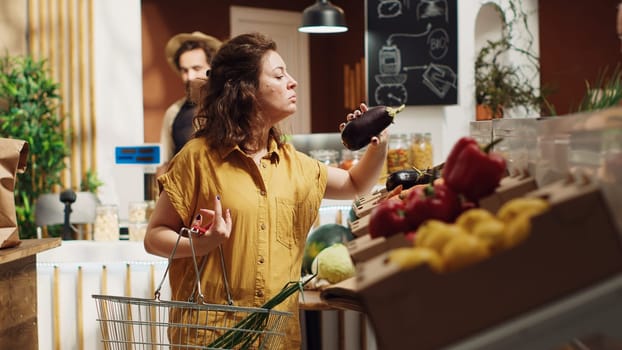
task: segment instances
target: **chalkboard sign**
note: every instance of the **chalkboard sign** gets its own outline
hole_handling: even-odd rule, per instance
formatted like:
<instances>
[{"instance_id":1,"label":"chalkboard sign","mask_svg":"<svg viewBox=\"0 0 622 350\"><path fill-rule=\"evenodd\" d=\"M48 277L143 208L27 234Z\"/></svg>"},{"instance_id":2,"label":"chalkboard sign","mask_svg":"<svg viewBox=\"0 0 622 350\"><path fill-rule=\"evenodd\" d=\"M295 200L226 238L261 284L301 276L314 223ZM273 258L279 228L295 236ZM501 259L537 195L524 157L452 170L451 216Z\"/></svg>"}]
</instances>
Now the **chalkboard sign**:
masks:
<instances>
[{"instance_id":1,"label":"chalkboard sign","mask_svg":"<svg viewBox=\"0 0 622 350\"><path fill-rule=\"evenodd\" d=\"M395 106L403 104L410 105L449 105L457 103L457 47L457 0L366 0L366 48L368 104Z\"/></svg>"}]
</instances>

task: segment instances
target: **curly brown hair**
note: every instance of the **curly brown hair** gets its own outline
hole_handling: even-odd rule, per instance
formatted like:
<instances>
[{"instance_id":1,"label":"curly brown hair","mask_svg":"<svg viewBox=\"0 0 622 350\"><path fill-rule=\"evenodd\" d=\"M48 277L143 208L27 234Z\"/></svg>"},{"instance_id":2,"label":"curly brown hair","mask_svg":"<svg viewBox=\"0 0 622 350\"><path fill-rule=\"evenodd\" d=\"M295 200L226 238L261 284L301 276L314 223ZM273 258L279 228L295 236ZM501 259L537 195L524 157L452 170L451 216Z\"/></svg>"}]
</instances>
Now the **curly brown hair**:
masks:
<instances>
[{"instance_id":1,"label":"curly brown hair","mask_svg":"<svg viewBox=\"0 0 622 350\"><path fill-rule=\"evenodd\" d=\"M237 36L224 43L215 56L212 61L208 82L202 87L199 109L194 119L197 130L194 137L205 137L211 147L219 149L231 147L237 145L245 152L257 152L261 146L262 127L265 122L258 110L257 94L259 86L259 78L264 57L270 51L276 51L276 43L271 39L259 33L251 33ZM277 126L272 126L268 135L282 146L282 133Z\"/></svg>"}]
</instances>

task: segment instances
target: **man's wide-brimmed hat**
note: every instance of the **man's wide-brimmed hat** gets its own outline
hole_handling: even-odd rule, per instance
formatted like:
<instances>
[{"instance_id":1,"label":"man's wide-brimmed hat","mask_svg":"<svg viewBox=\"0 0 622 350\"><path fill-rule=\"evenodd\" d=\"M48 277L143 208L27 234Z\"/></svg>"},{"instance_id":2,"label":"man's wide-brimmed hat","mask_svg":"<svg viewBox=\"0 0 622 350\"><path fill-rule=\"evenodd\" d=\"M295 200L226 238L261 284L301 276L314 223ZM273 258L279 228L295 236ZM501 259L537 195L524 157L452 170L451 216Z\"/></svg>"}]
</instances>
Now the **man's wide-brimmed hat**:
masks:
<instances>
[{"instance_id":1,"label":"man's wide-brimmed hat","mask_svg":"<svg viewBox=\"0 0 622 350\"><path fill-rule=\"evenodd\" d=\"M165 49L165 54L167 61L173 70L177 73L178 68L175 62L175 54L182 44L187 41L200 41L204 42L211 48L215 51L219 49L222 44L222 42L214 37L210 36L198 31L190 33L181 33L174 36L167 42Z\"/></svg>"}]
</instances>

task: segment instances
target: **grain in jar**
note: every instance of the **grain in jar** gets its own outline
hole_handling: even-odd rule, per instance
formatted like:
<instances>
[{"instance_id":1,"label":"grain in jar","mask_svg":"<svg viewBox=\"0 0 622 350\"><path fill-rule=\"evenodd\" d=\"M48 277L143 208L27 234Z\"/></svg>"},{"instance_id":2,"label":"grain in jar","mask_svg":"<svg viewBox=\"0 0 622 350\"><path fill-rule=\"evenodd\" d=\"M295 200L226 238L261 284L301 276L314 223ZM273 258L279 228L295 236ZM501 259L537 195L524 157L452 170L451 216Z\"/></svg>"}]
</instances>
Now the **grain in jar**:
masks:
<instances>
[{"instance_id":1,"label":"grain in jar","mask_svg":"<svg viewBox=\"0 0 622 350\"><path fill-rule=\"evenodd\" d=\"M131 223L141 223L147 221L147 215L148 203L145 201L137 201L133 202L130 202L128 206L129 210L128 211L128 221Z\"/></svg>"},{"instance_id":2,"label":"grain in jar","mask_svg":"<svg viewBox=\"0 0 622 350\"><path fill-rule=\"evenodd\" d=\"M392 134L389 139L389 143L387 155L387 170L389 174L397 171L405 169L410 168L410 143L409 139L408 134Z\"/></svg>"},{"instance_id":3,"label":"grain in jar","mask_svg":"<svg viewBox=\"0 0 622 350\"><path fill-rule=\"evenodd\" d=\"M412 163L413 167L423 170L431 168L433 165L433 150L431 142L431 133L414 133L412 136L411 151Z\"/></svg>"},{"instance_id":4,"label":"grain in jar","mask_svg":"<svg viewBox=\"0 0 622 350\"><path fill-rule=\"evenodd\" d=\"M118 209L116 205L98 205L96 208L96 215L94 225L94 230L93 239L96 241L114 241L119 240L120 234L119 220L118 213Z\"/></svg>"}]
</instances>

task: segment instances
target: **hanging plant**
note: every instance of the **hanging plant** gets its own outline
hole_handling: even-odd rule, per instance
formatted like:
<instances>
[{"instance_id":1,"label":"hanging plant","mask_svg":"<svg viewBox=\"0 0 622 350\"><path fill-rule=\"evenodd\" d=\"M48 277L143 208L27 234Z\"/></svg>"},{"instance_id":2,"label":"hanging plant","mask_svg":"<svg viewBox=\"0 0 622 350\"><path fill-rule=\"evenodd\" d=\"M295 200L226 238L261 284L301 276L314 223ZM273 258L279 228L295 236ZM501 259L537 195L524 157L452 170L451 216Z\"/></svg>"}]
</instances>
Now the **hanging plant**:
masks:
<instances>
[{"instance_id":1,"label":"hanging plant","mask_svg":"<svg viewBox=\"0 0 622 350\"><path fill-rule=\"evenodd\" d=\"M66 167L66 158L70 153L65 141L68 135L63 129L63 116L59 115L60 97L58 93L58 84L51 79L44 60L35 60L28 56L11 56L7 53L0 60L0 137L26 140L29 144L29 153L26 172L18 175L14 192L17 218L21 238L36 238L36 230L34 210L35 202L39 195L51 192L61 184L61 173Z\"/></svg>"},{"instance_id":2,"label":"hanging plant","mask_svg":"<svg viewBox=\"0 0 622 350\"><path fill-rule=\"evenodd\" d=\"M494 40L488 40L478 53L475 63L475 91L477 104L483 106L491 111L495 111L498 116L502 116L504 110L520 107L527 111L534 109L538 110L544 101L544 97L541 91L535 88L532 83L533 77L531 73L536 74L539 70L539 59L531 50L533 38L528 26L527 15L516 1L509 1L506 11L508 15L504 16L502 10L495 4L495 8L503 19L503 25L500 39ZM526 44L520 47L515 45L513 36L521 27L527 36ZM510 54L516 54L525 58L526 64L518 65L508 58Z\"/></svg>"}]
</instances>

